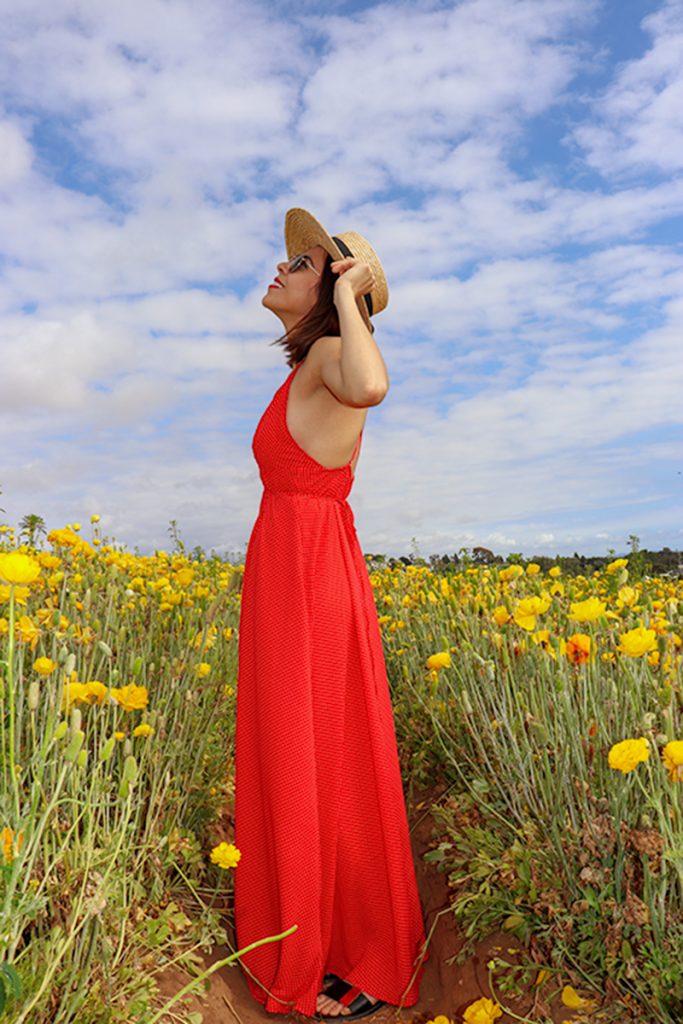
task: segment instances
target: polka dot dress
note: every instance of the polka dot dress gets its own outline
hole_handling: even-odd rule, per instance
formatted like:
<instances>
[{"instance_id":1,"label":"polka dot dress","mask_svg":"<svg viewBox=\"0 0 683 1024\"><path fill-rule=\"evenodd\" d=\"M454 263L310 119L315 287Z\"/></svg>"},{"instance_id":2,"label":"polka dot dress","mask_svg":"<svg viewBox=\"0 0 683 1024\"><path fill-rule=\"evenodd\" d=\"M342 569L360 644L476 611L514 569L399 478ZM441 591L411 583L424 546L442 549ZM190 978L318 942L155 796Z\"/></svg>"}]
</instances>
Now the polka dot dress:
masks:
<instances>
[{"instance_id":1,"label":"polka dot dress","mask_svg":"<svg viewBox=\"0 0 683 1024\"><path fill-rule=\"evenodd\" d=\"M298 926L289 936L253 949L241 959L251 994L270 1012L314 1014L325 973L334 973L372 996L396 1005L412 1006L417 1000L425 960L418 967L425 935L414 870L388 683L372 588L347 499L353 483L352 462L335 470L323 467L295 442L286 425L287 397L298 363L277 391L258 423L252 445L265 490L247 548L241 601L236 718L235 842L242 855L234 872L235 918L238 948Z\"/></svg>"}]
</instances>

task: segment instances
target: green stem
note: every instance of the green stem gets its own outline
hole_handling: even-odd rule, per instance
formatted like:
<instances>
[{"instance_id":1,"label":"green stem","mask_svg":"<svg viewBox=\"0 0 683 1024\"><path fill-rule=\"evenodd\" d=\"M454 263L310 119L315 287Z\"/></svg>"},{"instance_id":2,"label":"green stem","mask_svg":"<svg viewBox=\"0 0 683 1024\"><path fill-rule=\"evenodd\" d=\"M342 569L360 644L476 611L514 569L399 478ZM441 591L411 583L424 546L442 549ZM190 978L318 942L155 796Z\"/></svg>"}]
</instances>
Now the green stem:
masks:
<instances>
[{"instance_id":1,"label":"green stem","mask_svg":"<svg viewBox=\"0 0 683 1024\"><path fill-rule=\"evenodd\" d=\"M11 782L14 797L16 821L18 827L20 812L20 802L15 760L15 702L13 664L14 660L15 632L15 585L11 583L10 594L9 618L8 653L7 673L9 704L9 755Z\"/></svg>"},{"instance_id":2,"label":"green stem","mask_svg":"<svg viewBox=\"0 0 683 1024\"><path fill-rule=\"evenodd\" d=\"M293 925L290 929L278 935L272 936L259 940L215 963L208 969L200 975L193 979L159 1009L146 1024L155 1024L175 1003L192 990L202 981L224 966L231 963L251 950L257 947L283 938L297 930L298 925Z\"/></svg>"},{"instance_id":3,"label":"green stem","mask_svg":"<svg viewBox=\"0 0 683 1024\"><path fill-rule=\"evenodd\" d=\"M489 964L487 964L489 986L493 1000L503 1009L504 1013L523 1024L541 1024L541 1022L535 1021L530 1018L521 1016L515 1013L507 1007L502 1004L496 994L493 982L493 971Z\"/></svg>"}]
</instances>

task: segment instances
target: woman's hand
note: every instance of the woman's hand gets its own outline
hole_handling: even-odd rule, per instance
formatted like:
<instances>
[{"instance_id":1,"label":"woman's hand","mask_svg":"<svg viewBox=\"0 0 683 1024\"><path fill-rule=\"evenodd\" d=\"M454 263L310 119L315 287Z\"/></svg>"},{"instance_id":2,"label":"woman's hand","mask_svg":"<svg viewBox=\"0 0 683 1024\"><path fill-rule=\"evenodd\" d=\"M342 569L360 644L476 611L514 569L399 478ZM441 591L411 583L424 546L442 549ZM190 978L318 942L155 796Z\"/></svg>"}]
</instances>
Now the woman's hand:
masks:
<instances>
[{"instance_id":1,"label":"woman's hand","mask_svg":"<svg viewBox=\"0 0 683 1024\"><path fill-rule=\"evenodd\" d=\"M348 257L337 261L333 261L330 265L331 270L339 275L334 287L334 297L336 302L338 296L346 289L350 289L355 300L371 292L375 284L375 277L369 265L356 258Z\"/></svg>"}]
</instances>

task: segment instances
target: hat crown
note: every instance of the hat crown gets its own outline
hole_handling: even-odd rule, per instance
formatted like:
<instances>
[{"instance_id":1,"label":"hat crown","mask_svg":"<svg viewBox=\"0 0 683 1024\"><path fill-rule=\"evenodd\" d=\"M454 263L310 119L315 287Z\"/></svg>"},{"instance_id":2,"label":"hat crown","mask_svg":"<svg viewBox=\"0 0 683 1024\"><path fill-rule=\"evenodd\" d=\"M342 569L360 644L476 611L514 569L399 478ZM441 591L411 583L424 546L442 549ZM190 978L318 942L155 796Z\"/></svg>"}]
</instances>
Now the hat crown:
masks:
<instances>
[{"instance_id":1,"label":"hat crown","mask_svg":"<svg viewBox=\"0 0 683 1024\"><path fill-rule=\"evenodd\" d=\"M333 260L343 259L346 255L338 241L356 258L369 265L375 278L375 284L369 295L373 315L385 309L388 303L388 286L382 265L375 251L367 240L356 231L348 231L332 236L306 209L294 208L288 211L285 218L285 239L288 258L316 245L322 246L331 256ZM369 324L368 308L364 298L360 297L357 302L365 321Z\"/></svg>"}]
</instances>

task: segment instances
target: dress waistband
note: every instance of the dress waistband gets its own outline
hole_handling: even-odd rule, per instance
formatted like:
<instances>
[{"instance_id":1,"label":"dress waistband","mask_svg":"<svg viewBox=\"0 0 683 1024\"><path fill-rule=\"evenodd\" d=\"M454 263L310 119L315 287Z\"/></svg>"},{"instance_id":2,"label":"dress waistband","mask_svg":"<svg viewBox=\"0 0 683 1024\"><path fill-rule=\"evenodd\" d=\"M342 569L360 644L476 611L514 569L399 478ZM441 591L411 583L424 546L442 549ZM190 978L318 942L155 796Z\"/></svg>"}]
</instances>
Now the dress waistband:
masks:
<instances>
[{"instance_id":1,"label":"dress waistband","mask_svg":"<svg viewBox=\"0 0 683 1024\"><path fill-rule=\"evenodd\" d=\"M355 530L355 518L353 509L345 497L340 497L329 495L321 495L314 492L300 491L289 491L264 487L261 502L262 503L269 498L280 496L303 497L310 500L312 498L335 503L339 509L343 519L349 527Z\"/></svg>"},{"instance_id":2,"label":"dress waistband","mask_svg":"<svg viewBox=\"0 0 683 1024\"><path fill-rule=\"evenodd\" d=\"M321 494L313 491L293 490L277 489L264 486L263 495L280 495L303 496L309 498L314 498L322 500L333 501L351 507L345 497Z\"/></svg>"}]
</instances>

